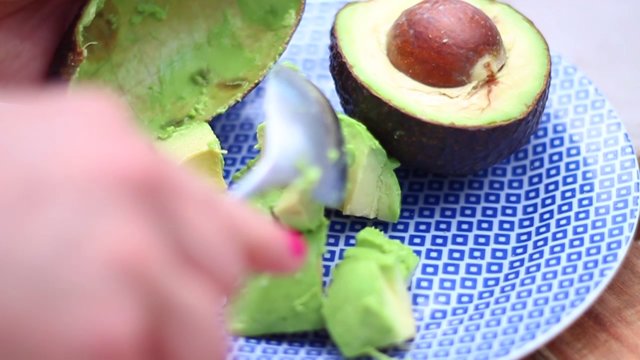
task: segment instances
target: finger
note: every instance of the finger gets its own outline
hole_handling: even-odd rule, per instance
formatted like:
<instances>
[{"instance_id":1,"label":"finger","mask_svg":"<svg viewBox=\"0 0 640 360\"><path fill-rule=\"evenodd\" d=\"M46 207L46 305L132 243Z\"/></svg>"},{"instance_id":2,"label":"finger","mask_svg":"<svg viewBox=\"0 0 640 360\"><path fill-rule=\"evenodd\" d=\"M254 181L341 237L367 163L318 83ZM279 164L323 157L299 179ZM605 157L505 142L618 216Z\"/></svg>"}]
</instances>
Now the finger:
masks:
<instances>
[{"instance_id":1,"label":"finger","mask_svg":"<svg viewBox=\"0 0 640 360\"><path fill-rule=\"evenodd\" d=\"M50 199L51 207L48 211L35 214L34 225L25 238L57 239L61 241L36 242L38 266L30 271L38 270L34 281L23 283L22 290L23 299L13 298L14 306L22 306L12 313L23 318L13 322L22 325L29 324L27 328L14 327L16 343L29 344L32 351L40 351L41 358L60 359L143 359L147 317L137 288L129 282L131 275L146 271L157 263L154 249L158 247L154 242L158 236L154 229L135 206L128 206L113 193L90 194L81 186L77 186ZM62 213L83 214L87 227L80 227L61 233L47 223L51 221L68 225L67 216L54 216ZM85 205L105 202L108 206ZM67 202L61 204L55 199L63 199ZM9 358L39 358L18 356ZM74 256L61 256L69 253L69 249ZM12 323L6 316L2 320Z\"/></svg>"},{"instance_id":2,"label":"finger","mask_svg":"<svg viewBox=\"0 0 640 360\"><path fill-rule=\"evenodd\" d=\"M165 212L164 216L173 221L173 232L179 248L191 262L202 268L226 287L222 290L227 290L248 272L260 271L275 272L291 272L296 270L303 264L306 253L306 243L298 233L284 228L269 217L223 193L216 193L188 173L169 168L167 177L172 179L169 183L170 188L162 191L165 204L160 206Z\"/></svg>"},{"instance_id":3,"label":"finger","mask_svg":"<svg viewBox=\"0 0 640 360\"><path fill-rule=\"evenodd\" d=\"M244 254L250 269L254 271L289 272L297 270L303 264L307 251L307 245L305 239L299 232L284 227L275 222L272 218L262 214L236 199L226 196L219 196L218 202L222 203L226 210L222 220L233 233L233 237Z\"/></svg>"},{"instance_id":4,"label":"finger","mask_svg":"<svg viewBox=\"0 0 640 360\"><path fill-rule=\"evenodd\" d=\"M162 201L158 206L165 217L165 222L186 255L198 266L205 269L228 289L227 283L235 283L248 271L289 272L296 270L302 265L306 252L306 245L303 239L298 233L284 229L269 217L259 213L247 205L213 190L200 179L188 173L158 154L151 154L146 148L131 143L121 147L121 151L109 147L109 159L117 158L118 167L110 170L111 177L117 176L137 186L138 195L145 193L151 201L158 199ZM107 97L104 101L104 113L116 110L112 117L127 118L127 113L122 106L118 107L117 102ZM123 133L129 130L126 126L115 130ZM90 96L87 101L92 104L97 101ZM109 164L100 164L102 169ZM218 276L223 273L231 276Z\"/></svg>"},{"instance_id":5,"label":"finger","mask_svg":"<svg viewBox=\"0 0 640 360\"><path fill-rule=\"evenodd\" d=\"M174 263L155 275L149 297L156 321L156 341L153 345L153 352L159 359L174 360L190 359L197 360L223 359L227 348L222 315L222 296L209 283L202 275L187 268L182 265Z\"/></svg>"},{"instance_id":6,"label":"finger","mask_svg":"<svg viewBox=\"0 0 640 360\"><path fill-rule=\"evenodd\" d=\"M165 223L164 227L171 238L172 243L177 254L181 254L184 262L208 276L210 282L215 284L225 294L231 294L240 286L248 271L247 262L242 253L240 247L233 243L233 236L226 227L215 219L218 214L197 203L197 199L190 199L176 198L165 217ZM209 218L204 219L205 211L209 211Z\"/></svg>"},{"instance_id":7,"label":"finger","mask_svg":"<svg viewBox=\"0 0 640 360\"><path fill-rule=\"evenodd\" d=\"M286 272L297 271L304 261L307 249L306 244L301 234L278 223L271 217L266 215L251 207L247 204L226 194L216 193L209 197L205 197L202 206L210 212L214 209L218 209L216 213L216 221L223 225L229 236L225 239L227 243L231 243L239 248L242 256L249 271ZM204 192L202 187L194 188L194 192Z\"/></svg>"},{"instance_id":8,"label":"finger","mask_svg":"<svg viewBox=\"0 0 640 360\"><path fill-rule=\"evenodd\" d=\"M71 336L75 340L70 348L71 352L67 359L82 353L87 359L106 360L132 360L148 358L146 351L147 324L145 311L140 306L140 299L134 297L134 292L128 291L115 295L104 296L101 300L96 301L98 313L92 314L79 314L79 319L85 318L84 324L76 323L77 327L73 329L64 329L68 332L75 329L75 335Z\"/></svg>"},{"instance_id":9,"label":"finger","mask_svg":"<svg viewBox=\"0 0 640 360\"><path fill-rule=\"evenodd\" d=\"M146 331L144 339L146 358L171 360L194 359L222 359L225 351L224 324L221 320L222 308L222 296L210 279L186 263L183 258L171 249L165 239L167 235L162 233L156 217L145 211L141 203L129 203L137 212L130 214L123 214L133 219L136 213L143 214L136 222L143 227L137 230L137 244L125 246L124 253L116 251L115 261L124 271L118 272L133 280L134 290L139 288L143 303L148 305Z\"/></svg>"},{"instance_id":10,"label":"finger","mask_svg":"<svg viewBox=\"0 0 640 360\"><path fill-rule=\"evenodd\" d=\"M129 347L145 354L136 358L161 359L209 359L220 358L224 347L224 324L215 322L216 309L220 310L222 305L216 289L207 278L187 265L180 256L167 246L168 242L157 223L157 218L145 211L145 207L131 199L122 199L129 205L121 207L118 213L122 218L118 223L125 224L124 218L132 222L131 226L111 226L112 232L102 228L102 232L122 239L118 246L109 245L102 251L108 254L105 260L114 274L119 275L121 280L120 284L128 285L132 294L137 296L144 309L144 326L132 336L124 337L119 340L131 339ZM120 357L101 357L101 359L116 359ZM96 350L107 349L109 347L100 346ZM114 353L99 352L110 356ZM128 356L134 353L123 353Z\"/></svg>"}]
</instances>

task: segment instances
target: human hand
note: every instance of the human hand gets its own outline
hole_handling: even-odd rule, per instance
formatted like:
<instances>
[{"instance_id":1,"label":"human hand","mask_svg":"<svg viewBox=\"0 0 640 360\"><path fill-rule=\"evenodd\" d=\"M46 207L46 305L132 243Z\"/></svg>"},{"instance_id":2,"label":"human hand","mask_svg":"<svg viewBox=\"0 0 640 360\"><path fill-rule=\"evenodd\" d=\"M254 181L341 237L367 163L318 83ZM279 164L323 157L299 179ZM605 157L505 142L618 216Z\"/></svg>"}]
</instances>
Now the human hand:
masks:
<instances>
[{"instance_id":1,"label":"human hand","mask_svg":"<svg viewBox=\"0 0 640 360\"><path fill-rule=\"evenodd\" d=\"M42 83L47 78L56 51L66 32L72 24L86 0L0 0L0 85L30 85Z\"/></svg>"},{"instance_id":2,"label":"human hand","mask_svg":"<svg viewBox=\"0 0 640 360\"><path fill-rule=\"evenodd\" d=\"M158 154L131 124L128 113L116 101L91 91L71 96L55 91L14 97L10 106L0 102L0 165L0 339L0 359L204 359L221 358L226 350L220 305L246 274L253 271L289 272L299 267L304 259L304 244L300 238L220 192L215 191L182 172Z\"/></svg>"}]
</instances>

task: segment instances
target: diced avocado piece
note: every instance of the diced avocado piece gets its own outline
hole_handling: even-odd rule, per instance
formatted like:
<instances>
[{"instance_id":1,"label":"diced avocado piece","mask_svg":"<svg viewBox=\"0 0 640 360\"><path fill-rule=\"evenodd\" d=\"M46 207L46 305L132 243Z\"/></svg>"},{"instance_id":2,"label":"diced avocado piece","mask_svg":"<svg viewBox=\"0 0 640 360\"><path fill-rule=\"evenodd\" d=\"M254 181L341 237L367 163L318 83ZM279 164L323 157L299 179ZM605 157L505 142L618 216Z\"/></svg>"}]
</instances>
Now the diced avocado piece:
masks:
<instances>
[{"instance_id":1,"label":"diced avocado piece","mask_svg":"<svg viewBox=\"0 0 640 360\"><path fill-rule=\"evenodd\" d=\"M185 126L174 132L170 138L164 141L158 142L158 146L167 156L188 168L193 170L211 184L221 189L227 188L223 175L224 162L223 153L219 141L207 122L199 122Z\"/></svg>"},{"instance_id":2,"label":"diced avocado piece","mask_svg":"<svg viewBox=\"0 0 640 360\"><path fill-rule=\"evenodd\" d=\"M304 172L303 176L287 188L271 190L259 195L251 201L258 207L269 213L278 221L300 231L307 231L315 229L324 222L324 207L313 199L311 188L315 182L319 179L319 172L315 169L310 169Z\"/></svg>"},{"instance_id":3,"label":"diced avocado piece","mask_svg":"<svg viewBox=\"0 0 640 360\"><path fill-rule=\"evenodd\" d=\"M313 190L315 185L321 176L320 170L314 167L304 167L301 172L301 177L285 188L274 189L258 195L251 200L252 203L266 212L272 215L279 221L291 227L300 231L307 231L315 229L324 222L324 206L313 199ZM260 156L248 163L246 167L238 171L233 178L237 181L251 169ZM262 149L264 138L264 124L259 124L257 131L258 142L255 148Z\"/></svg>"},{"instance_id":4,"label":"diced avocado piece","mask_svg":"<svg viewBox=\"0 0 640 360\"><path fill-rule=\"evenodd\" d=\"M401 204L401 190L397 176L394 170L400 165L397 161L388 157L386 152L369 132L364 125L344 114L338 114L345 143L344 147L348 164L347 187L345 194L345 200L340 210L346 215L357 216L394 222L399 219ZM264 124L259 124L257 131L258 142L256 148L260 150L263 146ZM245 174L258 159L254 159L249 165L235 174L234 179L238 179Z\"/></svg>"},{"instance_id":5,"label":"diced avocado piece","mask_svg":"<svg viewBox=\"0 0 640 360\"><path fill-rule=\"evenodd\" d=\"M294 228L304 231L315 228L324 220L324 206L314 200L311 190L320 178L320 171L316 168L307 168L303 173L302 177L282 192L277 203L275 203L272 209L272 213L276 218Z\"/></svg>"},{"instance_id":6,"label":"diced avocado piece","mask_svg":"<svg viewBox=\"0 0 640 360\"><path fill-rule=\"evenodd\" d=\"M316 229L303 233L308 243L308 253L306 262L302 269L292 275L280 276L265 274L260 274L253 276L232 301L228 315L228 322L231 333L242 336L255 336L292 333L317 330L324 328L324 320L321 312L323 291L322 276L322 255L324 251L328 227L328 221L324 219Z\"/></svg>"},{"instance_id":7,"label":"diced avocado piece","mask_svg":"<svg viewBox=\"0 0 640 360\"><path fill-rule=\"evenodd\" d=\"M411 249L396 241L388 239L381 232L367 227L356 236L356 246L347 250L343 260L335 268L331 282L327 289L322 311L326 325L331 337L345 357L353 357L367 355L379 356L378 350L402 344L415 336L416 326L407 284L418 262L418 258Z\"/></svg>"},{"instance_id":8,"label":"diced avocado piece","mask_svg":"<svg viewBox=\"0 0 640 360\"><path fill-rule=\"evenodd\" d=\"M324 252L328 229L328 221L324 216L324 207L312 199L312 191L320 176L318 169L308 168L302 172L302 177L287 187L264 192L249 200L254 206L271 215L284 224L302 232L308 244L307 262L298 272L284 276L278 276L266 274L255 274L233 300L228 313L228 321L231 332L237 335L252 336L294 333L322 329L324 322L321 312L323 292L322 275L322 253ZM236 181L250 170L257 158L233 176ZM258 127L258 143L255 148L260 149L263 143L263 125Z\"/></svg>"},{"instance_id":9,"label":"diced avocado piece","mask_svg":"<svg viewBox=\"0 0 640 360\"><path fill-rule=\"evenodd\" d=\"M385 150L363 124L344 114L338 114L345 141L345 148L348 165L348 179L345 200L340 210L345 214L393 222L399 219L401 203L401 191L397 176L394 171L400 164L388 156Z\"/></svg>"},{"instance_id":10,"label":"diced avocado piece","mask_svg":"<svg viewBox=\"0 0 640 360\"><path fill-rule=\"evenodd\" d=\"M375 256L369 253L376 254L385 258L391 259L401 267L403 277L408 281L411 277L420 259L415 254L411 248L395 240L388 239L383 232L378 229L371 227L367 227L359 232L356 236L357 246L352 248L345 253L345 258L356 257L364 257Z\"/></svg>"}]
</instances>

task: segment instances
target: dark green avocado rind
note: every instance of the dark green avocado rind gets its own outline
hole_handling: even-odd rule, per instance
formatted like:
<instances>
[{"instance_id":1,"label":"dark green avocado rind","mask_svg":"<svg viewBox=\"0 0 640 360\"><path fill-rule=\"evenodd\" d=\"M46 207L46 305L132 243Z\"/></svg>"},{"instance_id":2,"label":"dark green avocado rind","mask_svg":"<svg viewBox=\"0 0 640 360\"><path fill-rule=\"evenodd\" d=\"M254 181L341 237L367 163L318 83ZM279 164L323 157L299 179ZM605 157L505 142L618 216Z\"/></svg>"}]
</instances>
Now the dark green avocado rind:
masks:
<instances>
[{"instance_id":1,"label":"dark green avocado rind","mask_svg":"<svg viewBox=\"0 0 640 360\"><path fill-rule=\"evenodd\" d=\"M547 102L551 80L551 66L549 62L545 85L532 103L530 109L525 116L507 122L489 126L469 127L448 126L431 122L427 119L416 118L397 108L380 97L353 73L340 48L334 27L331 31L330 56L330 69L341 104L345 113L362 122L378 140L389 154L400 161L403 166L420 169L437 175L471 175L501 162L527 143L538 127Z\"/></svg>"}]
</instances>

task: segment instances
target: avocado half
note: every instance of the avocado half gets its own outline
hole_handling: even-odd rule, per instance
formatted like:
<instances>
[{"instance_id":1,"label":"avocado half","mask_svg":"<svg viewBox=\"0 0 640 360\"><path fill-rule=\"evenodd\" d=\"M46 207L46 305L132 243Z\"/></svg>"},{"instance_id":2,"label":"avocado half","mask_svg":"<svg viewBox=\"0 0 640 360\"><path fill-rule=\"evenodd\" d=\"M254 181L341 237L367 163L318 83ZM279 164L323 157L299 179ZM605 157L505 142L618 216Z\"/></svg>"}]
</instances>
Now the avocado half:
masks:
<instances>
[{"instance_id":1,"label":"avocado half","mask_svg":"<svg viewBox=\"0 0 640 360\"><path fill-rule=\"evenodd\" d=\"M469 175L498 163L526 144L537 128L547 100L551 76L551 59L548 44L534 24L511 6L492 0L464 0L486 14L495 24L502 38L506 52L506 61L491 84L472 82L463 86L446 88L429 86L412 79L394 67L387 56L387 33L404 11L421 2L420 0L369 0L347 4L337 13L331 34L330 68L344 111L364 124L392 156L396 158L405 166L422 169L432 173L444 175Z\"/></svg>"},{"instance_id":2,"label":"avocado half","mask_svg":"<svg viewBox=\"0 0 640 360\"><path fill-rule=\"evenodd\" d=\"M192 0L187 2L176 0L89 0L60 48L52 67L52 75L71 81L71 88L79 84L94 83L112 88L123 95L140 121L159 139L169 138L175 129L191 122L208 121L214 116L223 112L240 100L259 83L281 55L298 25L304 9L305 0Z\"/></svg>"}]
</instances>

